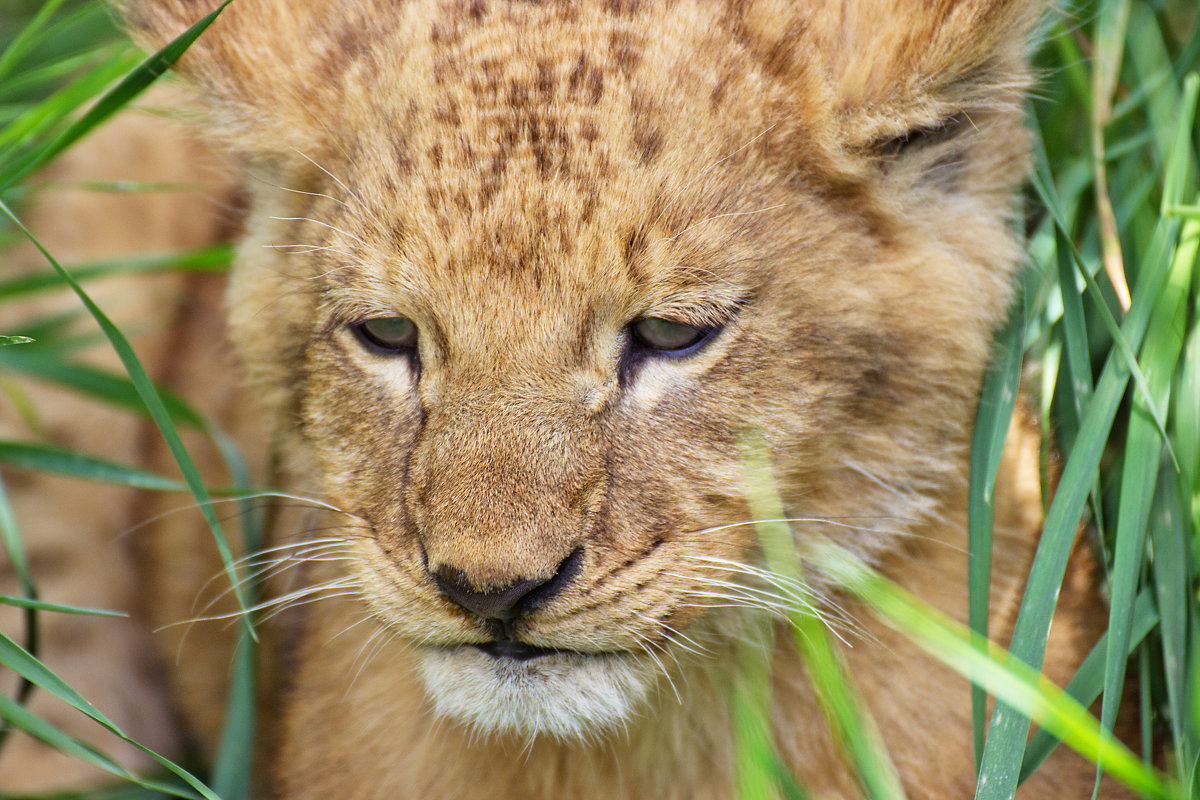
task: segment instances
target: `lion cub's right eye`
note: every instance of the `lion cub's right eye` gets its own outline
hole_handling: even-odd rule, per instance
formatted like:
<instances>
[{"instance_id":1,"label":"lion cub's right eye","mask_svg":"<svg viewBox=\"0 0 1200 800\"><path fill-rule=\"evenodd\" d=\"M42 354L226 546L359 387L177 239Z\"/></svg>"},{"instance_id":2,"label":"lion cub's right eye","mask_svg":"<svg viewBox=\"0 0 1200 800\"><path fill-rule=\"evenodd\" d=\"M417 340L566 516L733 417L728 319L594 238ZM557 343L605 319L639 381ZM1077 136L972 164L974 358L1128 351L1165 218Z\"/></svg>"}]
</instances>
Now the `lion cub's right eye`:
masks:
<instances>
[{"instance_id":1,"label":"lion cub's right eye","mask_svg":"<svg viewBox=\"0 0 1200 800\"><path fill-rule=\"evenodd\" d=\"M412 353L417 346L418 330L414 322L406 317L383 317L368 320L349 326L355 335L368 349L385 354L401 354Z\"/></svg>"},{"instance_id":2,"label":"lion cub's right eye","mask_svg":"<svg viewBox=\"0 0 1200 800\"><path fill-rule=\"evenodd\" d=\"M676 358L691 354L708 342L719 329L715 327L702 327L660 318L648 317L637 320L631 324L632 344L639 350L671 358Z\"/></svg>"}]
</instances>

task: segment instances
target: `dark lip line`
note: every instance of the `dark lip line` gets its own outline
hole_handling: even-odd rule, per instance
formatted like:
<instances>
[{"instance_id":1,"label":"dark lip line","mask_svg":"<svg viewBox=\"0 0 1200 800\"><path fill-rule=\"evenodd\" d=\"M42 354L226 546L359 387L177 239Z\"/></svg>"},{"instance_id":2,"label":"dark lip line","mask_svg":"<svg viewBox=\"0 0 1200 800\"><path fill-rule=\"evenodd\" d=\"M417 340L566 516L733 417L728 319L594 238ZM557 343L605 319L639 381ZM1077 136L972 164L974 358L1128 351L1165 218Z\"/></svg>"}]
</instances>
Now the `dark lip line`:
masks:
<instances>
[{"instance_id":1,"label":"dark lip line","mask_svg":"<svg viewBox=\"0 0 1200 800\"><path fill-rule=\"evenodd\" d=\"M573 653L573 651L541 647L506 638L493 640L488 642L471 645L495 659L509 659L517 661L524 661L548 655Z\"/></svg>"},{"instance_id":2,"label":"dark lip line","mask_svg":"<svg viewBox=\"0 0 1200 800\"><path fill-rule=\"evenodd\" d=\"M506 659L516 661L526 661L541 657L555 655L572 655L590 658L606 656L616 654L609 652L586 652L565 648L549 648L528 644L514 639L505 638L477 643L465 643L459 647L472 647L497 660Z\"/></svg>"}]
</instances>

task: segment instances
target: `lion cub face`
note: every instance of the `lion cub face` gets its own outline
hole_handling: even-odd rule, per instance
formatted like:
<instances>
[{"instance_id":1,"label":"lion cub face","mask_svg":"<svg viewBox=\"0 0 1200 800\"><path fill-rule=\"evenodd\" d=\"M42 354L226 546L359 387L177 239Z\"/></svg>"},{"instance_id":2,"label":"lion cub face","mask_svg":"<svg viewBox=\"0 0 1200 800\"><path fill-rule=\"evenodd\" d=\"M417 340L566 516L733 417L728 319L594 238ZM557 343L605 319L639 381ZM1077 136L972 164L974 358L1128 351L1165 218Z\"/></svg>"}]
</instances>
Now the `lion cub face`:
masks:
<instances>
[{"instance_id":1,"label":"lion cub face","mask_svg":"<svg viewBox=\"0 0 1200 800\"><path fill-rule=\"evenodd\" d=\"M253 210L231 297L234 339L265 400L298 483L338 508L339 563L375 619L413 645L431 700L442 713L486 730L585 737L622 723L679 661L719 652L730 604L749 604L735 565L756 561L738 440L748 431L765 440L801 553L808 538L825 535L885 567L902 551L899 535L929 521L961 483L967 426L991 331L1004 309L1013 253L1005 221L1024 146L1016 104L1024 10L1015 3L961 3L946 9L895 0L901 31L878 25L879 4L590 4L321 2L299 9L276 0L247 0L230 8L184 62L211 92L224 130L251 159ZM153 39L181 26L179 12L149 5L128 14Z\"/></svg>"}]
</instances>

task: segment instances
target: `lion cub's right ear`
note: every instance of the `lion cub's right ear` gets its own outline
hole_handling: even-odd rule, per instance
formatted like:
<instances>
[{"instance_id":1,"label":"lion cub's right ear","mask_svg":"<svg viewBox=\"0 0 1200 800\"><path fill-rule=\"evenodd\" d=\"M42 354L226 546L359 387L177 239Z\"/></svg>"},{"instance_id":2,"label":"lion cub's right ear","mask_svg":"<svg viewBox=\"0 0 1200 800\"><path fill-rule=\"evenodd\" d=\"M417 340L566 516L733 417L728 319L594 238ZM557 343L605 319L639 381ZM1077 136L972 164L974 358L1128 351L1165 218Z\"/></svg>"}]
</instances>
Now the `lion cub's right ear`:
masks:
<instances>
[{"instance_id":1,"label":"lion cub's right ear","mask_svg":"<svg viewBox=\"0 0 1200 800\"><path fill-rule=\"evenodd\" d=\"M403 30L396 22L403 3L369 0L233 0L190 47L175 68L208 95L213 126L241 151L278 153L293 149L311 153L320 143L308 139L334 125L342 104L341 79L349 61L338 54L356 50L356 42L368 40L374 32ZM220 0L113 0L134 40L150 52L160 49L220 5Z\"/></svg>"}]
</instances>

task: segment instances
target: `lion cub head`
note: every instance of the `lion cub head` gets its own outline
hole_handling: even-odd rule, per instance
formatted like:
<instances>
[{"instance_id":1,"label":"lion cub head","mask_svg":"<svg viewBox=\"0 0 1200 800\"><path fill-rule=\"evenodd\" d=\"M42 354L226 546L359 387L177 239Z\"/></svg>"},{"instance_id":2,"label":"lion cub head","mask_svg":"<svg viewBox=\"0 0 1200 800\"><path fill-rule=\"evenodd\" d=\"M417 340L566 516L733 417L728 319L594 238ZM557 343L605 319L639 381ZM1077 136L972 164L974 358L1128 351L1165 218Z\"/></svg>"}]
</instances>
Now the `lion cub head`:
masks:
<instances>
[{"instance_id":1,"label":"lion cub head","mask_svg":"<svg viewBox=\"0 0 1200 800\"><path fill-rule=\"evenodd\" d=\"M738 437L752 430L766 442L798 546L820 533L879 565L894 564L905 534L937 519L962 483L967 430L990 336L1007 303L1015 249L1007 227L1025 146L1020 110L1024 37L1032 5L1014 0L800 2L433 2L237 0L185 56L181 68L208 92L215 126L247 160L252 209L230 296L233 335L298 485L344 511L333 534L340 568L376 621L412 644L432 702L445 714L483 729L586 737L621 723L680 657L721 646L725 605L748 603L734 565L755 560ZM149 44L160 44L200 16L207 2L126 0L127 19Z\"/></svg>"}]
</instances>

